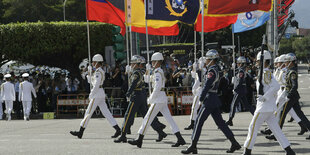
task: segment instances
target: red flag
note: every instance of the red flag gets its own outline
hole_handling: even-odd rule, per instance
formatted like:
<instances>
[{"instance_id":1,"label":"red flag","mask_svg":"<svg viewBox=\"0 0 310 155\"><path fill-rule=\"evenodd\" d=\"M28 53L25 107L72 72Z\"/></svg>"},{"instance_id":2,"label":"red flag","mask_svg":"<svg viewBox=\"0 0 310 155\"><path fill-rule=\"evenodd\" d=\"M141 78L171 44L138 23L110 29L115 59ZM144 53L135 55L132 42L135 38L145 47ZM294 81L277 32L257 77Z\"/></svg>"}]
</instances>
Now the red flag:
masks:
<instances>
[{"instance_id":1,"label":"red flag","mask_svg":"<svg viewBox=\"0 0 310 155\"><path fill-rule=\"evenodd\" d=\"M125 24L124 25L125 19L125 15L123 11L119 9L114 6L109 2L106 0L87 0L86 3L87 19L90 20L95 20L95 21L107 23L116 25L121 27L121 34L124 35L126 31Z\"/></svg>"},{"instance_id":2,"label":"red flag","mask_svg":"<svg viewBox=\"0 0 310 155\"><path fill-rule=\"evenodd\" d=\"M169 36L175 36L179 34L179 29L178 24L176 24L170 27L166 27L156 28L148 27L148 34L151 35ZM146 31L145 27L138 27L132 26L132 30L133 32L144 33L145 35Z\"/></svg>"},{"instance_id":3,"label":"red flag","mask_svg":"<svg viewBox=\"0 0 310 155\"><path fill-rule=\"evenodd\" d=\"M248 12L256 10L266 11L270 11L272 7L272 0L206 0L207 2L205 6L207 10L206 14L213 15L233 15L244 12Z\"/></svg>"},{"instance_id":4,"label":"red flag","mask_svg":"<svg viewBox=\"0 0 310 155\"><path fill-rule=\"evenodd\" d=\"M226 27L230 25L235 23L237 20L238 15L232 15L232 16L214 17L208 16L204 16L204 32L210 32L218 30ZM202 24L201 15L200 13L197 19L197 23L195 25L195 31L201 32L201 26Z\"/></svg>"}]
</instances>

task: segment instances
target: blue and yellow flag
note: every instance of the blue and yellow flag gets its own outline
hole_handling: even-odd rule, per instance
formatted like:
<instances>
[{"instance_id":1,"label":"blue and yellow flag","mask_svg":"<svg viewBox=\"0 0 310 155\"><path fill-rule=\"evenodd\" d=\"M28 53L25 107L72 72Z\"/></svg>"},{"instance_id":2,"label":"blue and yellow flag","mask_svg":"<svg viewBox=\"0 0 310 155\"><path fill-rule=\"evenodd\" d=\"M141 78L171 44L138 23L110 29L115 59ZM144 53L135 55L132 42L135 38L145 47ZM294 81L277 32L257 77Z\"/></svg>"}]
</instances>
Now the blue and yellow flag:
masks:
<instances>
[{"instance_id":1,"label":"blue and yellow flag","mask_svg":"<svg viewBox=\"0 0 310 155\"><path fill-rule=\"evenodd\" d=\"M180 21L189 24L194 24L198 15L200 8L200 4L199 0L146 0L147 6L147 12L146 19L150 20L154 20L175 21Z\"/></svg>"}]
</instances>

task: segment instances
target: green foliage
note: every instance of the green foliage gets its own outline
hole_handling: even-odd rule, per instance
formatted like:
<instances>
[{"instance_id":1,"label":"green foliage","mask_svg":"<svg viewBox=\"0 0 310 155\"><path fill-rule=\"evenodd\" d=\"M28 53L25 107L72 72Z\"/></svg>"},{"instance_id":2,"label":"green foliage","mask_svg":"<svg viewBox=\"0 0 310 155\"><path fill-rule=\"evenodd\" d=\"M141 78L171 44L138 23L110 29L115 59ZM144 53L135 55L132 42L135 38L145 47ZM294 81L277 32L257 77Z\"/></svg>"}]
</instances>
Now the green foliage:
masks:
<instances>
[{"instance_id":1,"label":"green foliage","mask_svg":"<svg viewBox=\"0 0 310 155\"><path fill-rule=\"evenodd\" d=\"M72 22L53 22L51 23L40 22L36 23L24 23L0 25L0 51L8 60L16 60L27 63L30 63L34 65L45 65L53 67L58 67L66 69L74 73L78 73L78 65L84 58L88 58L87 37L87 27L86 23ZM111 34L112 25L100 23L91 23L90 24L91 49L92 55L99 53L104 54L105 46L109 46L112 45L112 32Z\"/></svg>"},{"instance_id":2,"label":"green foliage","mask_svg":"<svg viewBox=\"0 0 310 155\"><path fill-rule=\"evenodd\" d=\"M310 36L306 36L308 37L300 38L296 39L292 44L292 46L296 53L296 56L299 58L309 58L310 56Z\"/></svg>"},{"instance_id":3,"label":"green foliage","mask_svg":"<svg viewBox=\"0 0 310 155\"><path fill-rule=\"evenodd\" d=\"M290 52L295 53L295 51L292 46L293 41L294 43L294 38L289 38L291 39L283 39L280 41L279 54L279 55L283 54L290 53Z\"/></svg>"},{"instance_id":4,"label":"green foliage","mask_svg":"<svg viewBox=\"0 0 310 155\"><path fill-rule=\"evenodd\" d=\"M42 21L46 22L53 21L63 21L63 4L64 0L2 0L4 5L3 10L4 11L3 20L1 23L22 22L33 22ZM66 5L66 21L85 21L85 0L67 0ZM0 17L2 15L0 9ZM1 1L0 4L1 7Z\"/></svg>"}]
</instances>

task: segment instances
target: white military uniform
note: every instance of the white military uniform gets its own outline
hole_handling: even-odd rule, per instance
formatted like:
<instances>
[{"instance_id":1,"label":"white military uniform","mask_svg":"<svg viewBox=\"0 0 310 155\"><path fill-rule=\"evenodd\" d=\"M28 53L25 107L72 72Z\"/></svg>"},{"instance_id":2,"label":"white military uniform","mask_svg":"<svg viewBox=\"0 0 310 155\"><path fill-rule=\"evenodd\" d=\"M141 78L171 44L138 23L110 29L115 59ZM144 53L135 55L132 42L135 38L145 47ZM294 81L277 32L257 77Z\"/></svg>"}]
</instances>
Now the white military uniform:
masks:
<instances>
[{"instance_id":1,"label":"white military uniform","mask_svg":"<svg viewBox=\"0 0 310 155\"><path fill-rule=\"evenodd\" d=\"M109 122L112 126L118 125L117 124L117 123L109 110L105 101L105 95L106 97L104 90L102 86L105 79L105 74L101 67L99 67L94 73L91 78L89 77L91 76L87 75L88 82L91 83L92 87L89 97L90 101L86 111L83 119L80 124L81 127L86 128L87 125L94 111L96 110L97 106L99 106L100 110L104 116Z\"/></svg>"},{"instance_id":2,"label":"white military uniform","mask_svg":"<svg viewBox=\"0 0 310 155\"><path fill-rule=\"evenodd\" d=\"M1 85L1 97L2 99L5 103L6 108L6 112L8 116L7 115L9 121L10 119L11 121L11 114L13 107L13 101L17 100L16 99L14 86L11 82L7 81Z\"/></svg>"},{"instance_id":3,"label":"white military uniform","mask_svg":"<svg viewBox=\"0 0 310 155\"><path fill-rule=\"evenodd\" d=\"M139 130L138 133L144 136L146 132L153 120L157 115L160 111L170 125L172 129L172 132L175 133L179 132L179 129L172 117L169 109L167 103L168 103L168 99L164 90L163 90L165 86L165 79L163 70L159 67L154 70L154 74L152 75L150 80L151 80L153 91L148 99L148 104L150 104L150 109L149 107L148 111L143 120L142 125ZM145 78L145 82L149 82L149 78Z\"/></svg>"},{"instance_id":4,"label":"white military uniform","mask_svg":"<svg viewBox=\"0 0 310 155\"><path fill-rule=\"evenodd\" d=\"M259 129L264 122L266 122L269 127L274 134L276 138L280 144L282 148L286 148L286 147L290 146L290 144L286 137L284 135L278 123L278 121L274 114L274 113L277 109L276 103L277 91L279 90L280 86L273 76L271 72L268 68L265 68L264 71L262 83L264 87L264 93L263 97L266 101L262 102L258 100L257 102L257 106L253 117L249 127L248 132L247 138L244 144L244 147L248 149L252 149L254 145ZM256 84L257 92L259 89L259 82L257 79Z\"/></svg>"},{"instance_id":5,"label":"white military uniform","mask_svg":"<svg viewBox=\"0 0 310 155\"><path fill-rule=\"evenodd\" d=\"M21 83L20 82L19 89L19 101L21 101L23 105L24 117L24 119L29 118L30 113L32 106L32 98L31 93L33 94L36 99L36 96L37 98L36 93L34 89L33 84L26 80Z\"/></svg>"},{"instance_id":6,"label":"white military uniform","mask_svg":"<svg viewBox=\"0 0 310 155\"><path fill-rule=\"evenodd\" d=\"M202 91L202 88L200 80L199 75L198 73L195 73L195 78L194 76L195 80L194 85L192 87L192 92L194 96L193 105L192 103L191 112L190 119L192 120L196 120L197 116L197 113L200 105L199 98ZM204 75L206 71L206 69L203 69L202 71L202 75Z\"/></svg>"},{"instance_id":7,"label":"white military uniform","mask_svg":"<svg viewBox=\"0 0 310 155\"><path fill-rule=\"evenodd\" d=\"M285 104L286 92L285 93L286 79L286 74L287 70L286 68L282 68L277 76L275 77L279 84L280 84L280 88L277 94L278 94L277 101L276 101L278 109L277 112L277 119L280 119L280 110L283 109L283 105ZM290 108L292 109L288 112L291 116L298 124L301 120L297 115L293 108Z\"/></svg>"}]
</instances>

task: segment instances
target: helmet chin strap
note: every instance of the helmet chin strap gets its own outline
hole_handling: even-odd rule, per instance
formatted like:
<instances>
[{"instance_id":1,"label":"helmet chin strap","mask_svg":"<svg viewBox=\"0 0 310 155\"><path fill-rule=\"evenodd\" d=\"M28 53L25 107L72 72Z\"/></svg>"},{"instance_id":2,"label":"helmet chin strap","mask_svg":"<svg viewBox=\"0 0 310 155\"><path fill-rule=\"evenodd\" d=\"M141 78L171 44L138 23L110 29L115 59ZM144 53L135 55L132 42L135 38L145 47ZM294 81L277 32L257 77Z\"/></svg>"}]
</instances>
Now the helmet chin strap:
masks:
<instances>
[{"instance_id":1,"label":"helmet chin strap","mask_svg":"<svg viewBox=\"0 0 310 155\"><path fill-rule=\"evenodd\" d=\"M213 58L207 65L208 68L209 66L213 61Z\"/></svg>"}]
</instances>

